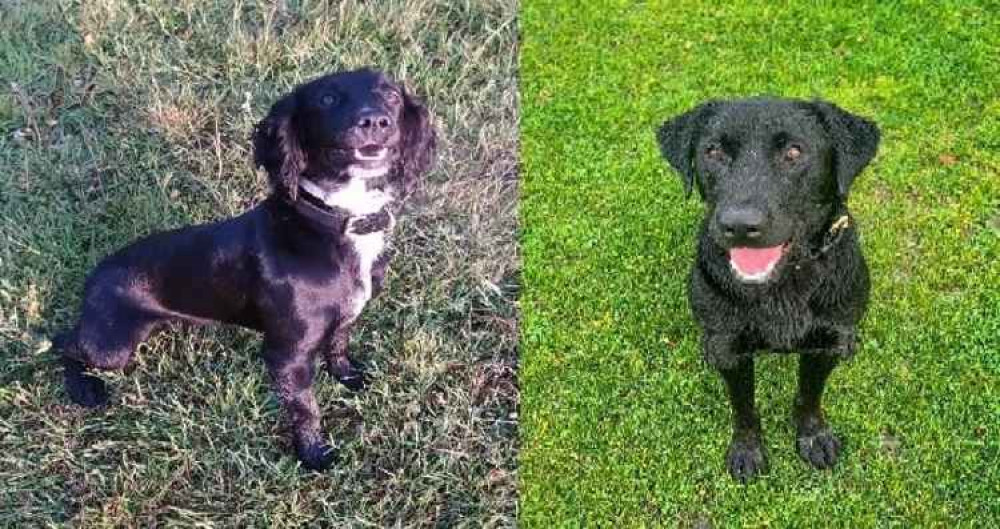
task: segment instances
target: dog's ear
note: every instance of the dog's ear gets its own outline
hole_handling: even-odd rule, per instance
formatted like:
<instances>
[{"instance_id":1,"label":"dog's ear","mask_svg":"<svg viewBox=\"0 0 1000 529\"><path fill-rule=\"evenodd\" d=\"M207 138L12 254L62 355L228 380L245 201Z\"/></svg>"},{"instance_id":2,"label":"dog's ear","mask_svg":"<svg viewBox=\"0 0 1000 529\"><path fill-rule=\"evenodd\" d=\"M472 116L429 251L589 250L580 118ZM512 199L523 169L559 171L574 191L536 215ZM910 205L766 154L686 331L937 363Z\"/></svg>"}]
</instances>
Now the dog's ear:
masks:
<instances>
[{"instance_id":1,"label":"dog's ear","mask_svg":"<svg viewBox=\"0 0 1000 529\"><path fill-rule=\"evenodd\" d=\"M305 158L294 123L296 100L295 94L291 93L274 104L265 118L254 129L253 142L255 166L264 167L267 172L272 189L277 193L292 201L297 200L299 176L305 168Z\"/></svg>"},{"instance_id":2,"label":"dog's ear","mask_svg":"<svg viewBox=\"0 0 1000 529\"><path fill-rule=\"evenodd\" d=\"M841 198L846 198L851 185L856 177L868 164L876 154L880 139L880 131L874 122L845 111L831 103L819 100L811 102L811 107L818 116L833 144L833 167L836 178L838 193Z\"/></svg>"},{"instance_id":3,"label":"dog's ear","mask_svg":"<svg viewBox=\"0 0 1000 529\"><path fill-rule=\"evenodd\" d=\"M401 121L402 149L401 156L402 172L401 177L404 196L411 194L416 188L422 177L430 168L434 160L436 147L436 134L429 111L420 99L403 89L403 115Z\"/></svg>"},{"instance_id":4,"label":"dog's ear","mask_svg":"<svg viewBox=\"0 0 1000 529\"><path fill-rule=\"evenodd\" d=\"M690 197L693 185L698 187L699 195L703 196L700 182L697 177L695 166L695 158L697 142L705 123L713 114L719 103L715 101L709 101L683 114L674 117L665 122L659 129L657 133L657 138L662 155L681 176L684 184L685 197Z\"/></svg>"}]
</instances>

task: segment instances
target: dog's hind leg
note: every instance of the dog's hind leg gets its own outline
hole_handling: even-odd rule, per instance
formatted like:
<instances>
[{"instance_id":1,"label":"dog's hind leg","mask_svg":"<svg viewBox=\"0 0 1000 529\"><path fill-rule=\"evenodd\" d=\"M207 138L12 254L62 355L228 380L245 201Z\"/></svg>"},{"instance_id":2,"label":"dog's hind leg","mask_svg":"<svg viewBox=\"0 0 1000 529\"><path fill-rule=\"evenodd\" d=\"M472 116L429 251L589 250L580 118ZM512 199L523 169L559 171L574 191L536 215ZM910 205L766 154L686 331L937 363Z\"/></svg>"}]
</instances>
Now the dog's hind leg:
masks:
<instances>
[{"instance_id":1,"label":"dog's hind leg","mask_svg":"<svg viewBox=\"0 0 1000 529\"><path fill-rule=\"evenodd\" d=\"M826 422L821 405L821 397L829 376L840 360L836 355L820 353L800 354L798 393L794 403L793 418L796 429L796 446L800 457L815 468L822 469L830 468L838 461L841 442Z\"/></svg>"},{"instance_id":2,"label":"dog's hind leg","mask_svg":"<svg viewBox=\"0 0 1000 529\"><path fill-rule=\"evenodd\" d=\"M75 329L55 338L54 345L62 354L62 362L64 369L64 386L68 395L73 402L84 407L95 407L105 404L109 398L105 384L101 379L86 372L87 367L85 363L70 356L68 352L76 348L76 331ZM80 356L77 352L74 356Z\"/></svg>"},{"instance_id":3,"label":"dog's hind leg","mask_svg":"<svg viewBox=\"0 0 1000 529\"><path fill-rule=\"evenodd\" d=\"M72 401L82 406L93 407L105 404L109 398L104 382L99 378L86 372L90 368L109 370L121 369L128 365L138 344L147 337L158 321L158 317L140 310L118 306L113 308L104 307L99 310L86 309L74 329L56 338L55 345L61 352L64 369L64 382L67 393Z\"/></svg>"}]
</instances>

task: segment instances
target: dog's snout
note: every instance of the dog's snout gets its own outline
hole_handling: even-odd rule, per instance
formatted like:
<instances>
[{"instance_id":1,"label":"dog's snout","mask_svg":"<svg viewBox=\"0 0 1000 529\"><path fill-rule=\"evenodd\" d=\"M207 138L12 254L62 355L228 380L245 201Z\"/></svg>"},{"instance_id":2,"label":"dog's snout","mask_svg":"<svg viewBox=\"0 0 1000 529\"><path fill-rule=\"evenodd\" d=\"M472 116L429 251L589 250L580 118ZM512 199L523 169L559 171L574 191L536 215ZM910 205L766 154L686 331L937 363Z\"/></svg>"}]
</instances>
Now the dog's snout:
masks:
<instances>
[{"instance_id":1,"label":"dog's snout","mask_svg":"<svg viewBox=\"0 0 1000 529\"><path fill-rule=\"evenodd\" d=\"M753 239L760 238L763 233L766 218L763 212L759 209L751 207L734 207L722 210L719 214L718 221L724 236L728 239L734 240Z\"/></svg>"},{"instance_id":2,"label":"dog's snout","mask_svg":"<svg viewBox=\"0 0 1000 529\"><path fill-rule=\"evenodd\" d=\"M377 110L369 110L360 115L356 125L358 128L375 131L389 129L393 124L391 117L385 112Z\"/></svg>"}]
</instances>

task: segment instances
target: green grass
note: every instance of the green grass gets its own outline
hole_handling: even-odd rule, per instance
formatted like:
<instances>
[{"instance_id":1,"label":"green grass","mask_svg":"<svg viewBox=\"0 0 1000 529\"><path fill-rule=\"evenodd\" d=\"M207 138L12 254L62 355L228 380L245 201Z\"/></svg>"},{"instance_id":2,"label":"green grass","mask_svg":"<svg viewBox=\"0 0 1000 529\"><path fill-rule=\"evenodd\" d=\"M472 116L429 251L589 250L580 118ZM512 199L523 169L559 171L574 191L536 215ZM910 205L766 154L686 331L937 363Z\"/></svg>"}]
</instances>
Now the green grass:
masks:
<instances>
[{"instance_id":1,"label":"green grass","mask_svg":"<svg viewBox=\"0 0 1000 529\"><path fill-rule=\"evenodd\" d=\"M516 3L511 0L476 1L398 0L385 2L100 0L73 2L0 0L0 491L0 526L181 526L298 527L321 520L332 526L511 526L516 516L516 215ZM250 166L249 131L276 98L296 83L323 73L370 64L381 66L427 98L440 130L439 161L422 194L401 221L397 255L385 294L366 311L351 348L375 366L375 383L364 395L351 395L323 373L316 384L326 429L342 451L342 464L325 474L300 471L258 353L259 336L228 327L175 328L146 342L129 374L107 374L114 393L108 410L86 411L68 404L49 337L74 319L85 273L103 256L146 232L235 215L265 195L265 179Z\"/></svg>"},{"instance_id":2,"label":"green grass","mask_svg":"<svg viewBox=\"0 0 1000 529\"><path fill-rule=\"evenodd\" d=\"M553 0L524 1L521 16L522 176L522 444L520 460L521 520L526 527L575 526L715 526L834 527L895 526L980 527L1000 518L1000 95L1000 13L995 2L797 2L589 2L582 6ZM684 289L701 205L683 198L680 180L660 158L653 134L660 123L708 98L763 94L826 98L879 122L884 137L878 158L857 181L851 200L873 276L873 297L858 358L835 371L826 399L828 415L847 445L840 465L830 473L810 470L795 455L789 412L795 385L794 358L770 356L759 362L758 400L772 463L770 474L743 488L724 471L723 456L730 434L728 405L719 376L702 363Z\"/></svg>"}]
</instances>

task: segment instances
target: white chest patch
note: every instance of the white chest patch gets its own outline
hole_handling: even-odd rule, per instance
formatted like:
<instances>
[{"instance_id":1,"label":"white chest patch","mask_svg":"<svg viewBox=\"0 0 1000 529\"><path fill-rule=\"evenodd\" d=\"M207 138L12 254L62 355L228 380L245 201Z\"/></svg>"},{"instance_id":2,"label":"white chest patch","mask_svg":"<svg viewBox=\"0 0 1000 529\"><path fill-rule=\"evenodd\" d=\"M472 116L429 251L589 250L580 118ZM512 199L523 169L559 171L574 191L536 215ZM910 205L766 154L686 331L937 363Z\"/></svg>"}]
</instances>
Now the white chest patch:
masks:
<instances>
[{"instance_id":1,"label":"white chest patch","mask_svg":"<svg viewBox=\"0 0 1000 529\"><path fill-rule=\"evenodd\" d=\"M347 234L348 239L353 243L353 247L359 261L359 271L361 287L353 296L353 318L358 316L372 295L372 267L386 247L387 231L381 231L360 235L351 233L351 229L349 226Z\"/></svg>"},{"instance_id":2,"label":"white chest patch","mask_svg":"<svg viewBox=\"0 0 1000 529\"><path fill-rule=\"evenodd\" d=\"M385 249L388 239L395 225L395 218L389 212L390 220L389 225L385 230L361 234L354 232L354 223L367 215L378 212L394 200L392 196L384 191L367 189L366 179L385 175L386 169L375 173L370 170L351 168L349 172L351 178L348 184L332 192L326 193L314 183L304 179L299 182L302 189L321 200L328 205L348 211L351 215L345 235L357 257L361 287L353 293L350 319L356 318L372 296L372 269L374 264ZM360 178L354 171L370 171Z\"/></svg>"}]
</instances>

